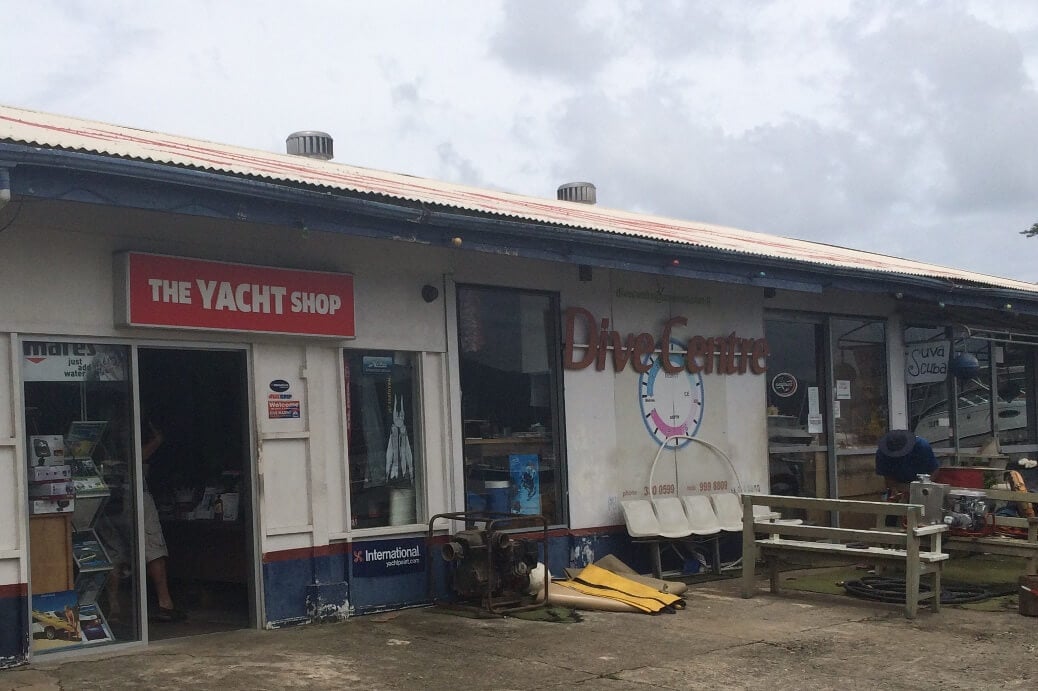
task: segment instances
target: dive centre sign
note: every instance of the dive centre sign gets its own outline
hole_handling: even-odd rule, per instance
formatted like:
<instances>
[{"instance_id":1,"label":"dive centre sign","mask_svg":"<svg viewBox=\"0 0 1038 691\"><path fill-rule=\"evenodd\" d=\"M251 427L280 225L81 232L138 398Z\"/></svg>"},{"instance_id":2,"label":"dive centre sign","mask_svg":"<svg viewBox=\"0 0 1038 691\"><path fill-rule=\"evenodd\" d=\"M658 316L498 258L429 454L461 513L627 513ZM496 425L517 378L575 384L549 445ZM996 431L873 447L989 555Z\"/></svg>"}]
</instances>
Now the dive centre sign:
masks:
<instances>
[{"instance_id":1,"label":"dive centre sign","mask_svg":"<svg viewBox=\"0 0 1038 691\"><path fill-rule=\"evenodd\" d=\"M610 330L610 319L604 317L599 321L589 310L579 307L570 307L565 310L565 336L563 364L566 369L575 370L583 369L594 363L596 370L604 370L610 354L614 371L619 372L628 366L640 374L648 373L656 364L668 375L680 372L727 375L751 373L757 375L763 374L767 368L766 360L770 352L766 339L742 337L733 332L728 335L712 336L695 335L682 341L673 338L674 328L687 326L688 318L678 315L665 321L658 337L645 332L623 336L616 330ZM576 343L577 334L587 334L585 344ZM653 357L659 349L659 357Z\"/></svg>"}]
</instances>

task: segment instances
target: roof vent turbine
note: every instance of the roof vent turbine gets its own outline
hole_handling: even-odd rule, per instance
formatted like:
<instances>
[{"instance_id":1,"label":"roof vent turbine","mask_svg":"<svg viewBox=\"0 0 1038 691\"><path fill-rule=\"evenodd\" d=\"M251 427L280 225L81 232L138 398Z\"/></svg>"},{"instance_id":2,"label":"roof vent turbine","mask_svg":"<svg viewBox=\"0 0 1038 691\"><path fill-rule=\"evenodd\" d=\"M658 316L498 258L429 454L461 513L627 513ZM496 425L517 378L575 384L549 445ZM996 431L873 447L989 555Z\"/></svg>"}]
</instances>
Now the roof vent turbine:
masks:
<instances>
[{"instance_id":1,"label":"roof vent turbine","mask_svg":"<svg viewBox=\"0 0 1038 691\"><path fill-rule=\"evenodd\" d=\"M596 204L596 189L595 185L589 182L571 182L560 185L557 190L557 199L561 201L566 201L582 203L593 205Z\"/></svg>"},{"instance_id":2,"label":"roof vent turbine","mask_svg":"<svg viewBox=\"0 0 1038 691\"><path fill-rule=\"evenodd\" d=\"M287 154L301 156L323 160L329 160L333 158L333 139L329 134L319 131L301 131L290 134L286 139Z\"/></svg>"}]
</instances>

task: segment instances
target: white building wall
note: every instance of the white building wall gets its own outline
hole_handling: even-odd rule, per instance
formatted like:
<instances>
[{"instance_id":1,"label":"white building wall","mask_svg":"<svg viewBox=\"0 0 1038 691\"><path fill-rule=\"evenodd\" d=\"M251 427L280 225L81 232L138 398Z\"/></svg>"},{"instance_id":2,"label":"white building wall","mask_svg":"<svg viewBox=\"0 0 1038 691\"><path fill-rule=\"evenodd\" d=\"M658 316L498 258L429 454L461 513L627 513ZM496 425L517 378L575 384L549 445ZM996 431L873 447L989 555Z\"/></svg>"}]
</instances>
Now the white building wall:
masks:
<instances>
[{"instance_id":1,"label":"white building wall","mask_svg":"<svg viewBox=\"0 0 1038 691\"><path fill-rule=\"evenodd\" d=\"M245 342L250 352L262 552L319 545L352 536L349 514L344 433L341 348L420 351L421 391L424 404L422 451L426 462L425 515L463 508L459 466L457 382L446 347L455 329L452 285L469 283L559 292L561 307L582 306L623 335L644 331L657 337L665 320L681 314L689 323L672 334L681 341L693 335L762 338L765 309L789 309L883 316L894 311L890 300L866 295L784 295L766 301L760 289L595 269L591 281L581 282L574 266L398 242L384 242L282 228L72 204L26 204L19 221L0 237L6 270L0 274L0 330L38 336L100 338L152 343ZM128 250L282 267L353 273L355 279L357 338L349 341L152 329L118 329L113 324L112 255ZM619 500L627 493L640 493L648 483L648 467L659 447L644 428L638 403L638 375L629 368L615 374L610 363L602 373L591 368L563 372L570 525L577 529L620 524ZM678 451L680 492L710 481L751 489L767 489L765 375L721 375L704 373L705 412L698 436L725 451L735 465L735 473L705 447ZM18 386L17 355L12 360L8 341L0 340L0 388L0 582L25 582L25 567L20 555L23 521L20 419L9 391ZM272 379L286 379L304 404L299 420L271 420L266 413L266 396ZM618 295L618 289L643 295L655 291L677 298L659 301ZM440 288L441 296L428 304L419 295L425 283ZM891 373L892 400L903 397L899 375ZM662 464L657 480L673 474L673 465Z\"/></svg>"},{"instance_id":2,"label":"white building wall","mask_svg":"<svg viewBox=\"0 0 1038 691\"><path fill-rule=\"evenodd\" d=\"M427 412L422 447L433 474L426 482L429 511L448 510L448 484L441 477L446 460L445 444L446 338L444 296L429 304L421 299L421 287L428 282L443 291L446 252L418 245L379 242L334 235L165 214L106 209L91 205L63 204L25 205L19 220L0 237L6 270L0 273L0 329L35 338L113 339L117 342L195 347L208 343L245 344L249 352L260 551L266 552L325 544L350 535L342 378L342 348L418 351ZM114 327L112 255L128 250L279 267L353 273L355 283L357 338L347 340L200 331ZM0 344L0 547L0 584L26 582L23 445L20 407L20 356L7 336ZM301 402L300 419L271 419L266 412L270 381L285 379Z\"/></svg>"},{"instance_id":3,"label":"white building wall","mask_svg":"<svg viewBox=\"0 0 1038 691\"><path fill-rule=\"evenodd\" d=\"M616 374L610 357L603 372L591 367L565 373L572 525L576 528L623 523L618 502L625 498L643 497L650 484L650 468L661 447L642 421L640 376L629 367ZM700 491L701 483L709 482L711 488L766 487L766 449L763 375L703 373L703 415L695 436L721 449L735 468L707 446L691 443L675 452L664 451L652 478L653 485L671 485L660 492L683 494ZM609 317L611 327L625 339L628 334L647 333L658 339L665 321L678 316L687 318L687 325L674 327L671 338L683 343L692 336L717 337L735 333L742 338L762 338L763 332L760 291L710 283L613 272L593 302L578 294L564 293L563 306L576 305L589 309L598 319ZM667 295L657 302L647 296L654 294Z\"/></svg>"},{"instance_id":4,"label":"white building wall","mask_svg":"<svg viewBox=\"0 0 1038 691\"><path fill-rule=\"evenodd\" d=\"M558 291L562 309L581 306L599 319L604 318L623 336L645 332L658 338L665 321L674 316L686 316L689 325L674 330L673 337L683 341L692 335L725 336L733 332L744 338L763 338L763 290L706 282L659 277L594 268L591 281L580 282L576 267L543 262L520 262L508 257L456 257L452 279L457 282ZM641 422L638 375L630 368L614 373L610 355L605 371L596 371L595 366L563 372L566 449L568 464L570 527L578 529L622 524L619 502L627 492L641 495L648 482L649 467L659 447ZM706 393L705 417L697 435L725 451L736 468L734 475L725 460L701 445L686 447L676 453L682 491L707 481L735 489L735 474L743 487L760 490L767 487L765 375L721 375L703 374ZM674 481L674 453L663 457L654 479ZM617 289L627 293L675 295L676 300L622 297Z\"/></svg>"},{"instance_id":5,"label":"white building wall","mask_svg":"<svg viewBox=\"0 0 1038 691\"><path fill-rule=\"evenodd\" d=\"M12 338L11 334L0 333L0 585L25 583L27 579L27 546L25 516L26 509L25 496L22 490L25 481L26 469L23 438L17 431L20 426L21 414L19 410L21 396L14 377Z\"/></svg>"}]
</instances>

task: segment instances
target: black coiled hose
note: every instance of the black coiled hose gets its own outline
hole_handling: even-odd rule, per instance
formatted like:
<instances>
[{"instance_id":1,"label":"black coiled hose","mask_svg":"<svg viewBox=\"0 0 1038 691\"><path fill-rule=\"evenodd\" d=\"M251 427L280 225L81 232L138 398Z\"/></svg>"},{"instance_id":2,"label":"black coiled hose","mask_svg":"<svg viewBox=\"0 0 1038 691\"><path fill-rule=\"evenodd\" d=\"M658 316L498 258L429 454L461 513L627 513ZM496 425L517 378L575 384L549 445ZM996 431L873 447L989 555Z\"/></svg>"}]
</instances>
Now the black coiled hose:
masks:
<instances>
[{"instance_id":1,"label":"black coiled hose","mask_svg":"<svg viewBox=\"0 0 1038 691\"><path fill-rule=\"evenodd\" d=\"M904 579L873 576L867 576L858 580L846 581L844 587L847 593L857 597L891 603L904 603L906 599L906 584ZM941 604L961 604L982 601L994 597L994 593L984 587L966 584L956 584L952 585L942 585L940 599ZM928 585L920 583L920 594L927 593L933 589Z\"/></svg>"}]
</instances>

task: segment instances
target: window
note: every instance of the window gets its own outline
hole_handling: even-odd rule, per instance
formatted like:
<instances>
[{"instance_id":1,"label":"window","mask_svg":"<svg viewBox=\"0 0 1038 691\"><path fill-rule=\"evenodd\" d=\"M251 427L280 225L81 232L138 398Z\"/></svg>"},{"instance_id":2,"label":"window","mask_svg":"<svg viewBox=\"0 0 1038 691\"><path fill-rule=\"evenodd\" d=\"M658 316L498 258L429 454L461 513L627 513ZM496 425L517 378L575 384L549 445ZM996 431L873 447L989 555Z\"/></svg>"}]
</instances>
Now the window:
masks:
<instances>
[{"instance_id":1,"label":"window","mask_svg":"<svg viewBox=\"0 0 1038 691\"><path fill-rule=\"evenodd\" d=\"M996 347L996 375L997 397L996 412L999 441L1003 445L1016 445L1033 444L1038 442L1038 437L1033 419L1035 414L1035 392L1033 384L1035 380L1035 348L1021 345L1008 345Z\"/></svg>"},{"instance_id":2,"label":"window","mask_svg":"<svg viewBox=\"0 0 1038 691\"><path fill-rule=\"evenodd\" d=\"M344 351L345 389L351 515L353 528L368 528L416 524L422 517L420 513L423 482L423 469L420 440L420 403L417 396L417 358L414 353L395 351Z\"/></svg>"},{"instance_id":3,"label":"window","mask_svg":"<svg viewBox=\"0 0 1038 691\"><path fill-rule=\"evenodd\" d=\"M837 448L861 448L874 447L887 428L888 422L885 322L879 321L835 318L831 320L833 384L835 389L834 408Z\"/></svg>"},{"instance_id":4,"label":"window","mask_svg":"<svg viewBox=\"0 0 1038 691\"><path fill-rule=\"evenodd\" d=\"M560 524L564 518L562 461L560 439L558 383L559 361L559 312L557 296L538 292L461 285L458 290L459 356L462 413L464 428L465 504L467 511L487 510L522 515L542 515L551 523Z\"/></svg>"},{"instance_id":5,"label":"window","mask_svg":"<svg viewBox=\"0 0 1038 691\"><path fill-rule=\"evenodd\" d=\"M134 444L129 347L103 344L26 341L22 345L31 547L32 644L34 653L118 641L140 640L141 624L137 604L141 581L138 567L134 468Z\"/></svg>"},{"instance_id":6,"label":"window","mask_svg":"<svg viewBox=\"0 0 1038 691\"><path fill-rule=\"evenodd\" d=\"M948 373L951 354L951 342L944 327L906 326L904 334L906 357L906 383L908 398L909 428L917 435L927 439L934 448L949 448L954 446L954 440L951 415L948 408L949 394L949 382Z\"/></svg>"},{"instance_id":7,"label":"window","mask_svg":"<svg viewBox=\"0 0 1038 691\"><path fill-rule=\"evenodd\" d=\"M977 338L956 339L953 346L952 358L949 368L956 389L957 411L952 423L956 430L960 447L981 447L989 441L993 432L991 409L991 363L990 342Z\"/></svg>"},{"instance_id":8,"label":"window","mask_svg":"<svg viewBox=\"0 0 1038 691\"><path fill-rule=\"evenodd\" d=\"M951 329L912 325L905 328L907 380L910 427L937 448L967 449L984 447L996 434L1001 447L1028 447L1038 443L1035 389L1037 348L1032 344L1014 343L983 332L953 338ZM956 400L954 411L949 404L949 400Z\"/></svg>"}]
</instances>

